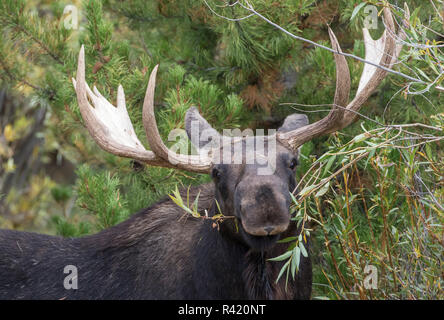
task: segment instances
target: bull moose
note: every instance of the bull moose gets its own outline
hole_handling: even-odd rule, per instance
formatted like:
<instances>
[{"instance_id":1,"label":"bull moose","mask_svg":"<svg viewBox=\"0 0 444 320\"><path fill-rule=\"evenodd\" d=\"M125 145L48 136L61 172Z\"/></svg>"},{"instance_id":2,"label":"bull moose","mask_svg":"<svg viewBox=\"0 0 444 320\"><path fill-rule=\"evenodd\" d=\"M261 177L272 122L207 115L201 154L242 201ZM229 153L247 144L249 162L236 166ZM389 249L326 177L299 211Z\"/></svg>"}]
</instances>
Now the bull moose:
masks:
<instances>
[{"instance_id":1,"label":"bull moose","mask_svg":"<svg viewBox=\"0 0 444 320\"><path fill-rule=\"evenodd\" d=\"M76 78L73 82L84 123L91 136L101 148L115 155L131 158L152 166L160 166L210 174L213 182L190 188L191 202L199 195L198 210L212 216L220 212L236 218L223 220L219 228L214 228L210 219L180 219L184 214L183 209L167 198L131 216L128 220L96 234L77 238L68 238L8 230L0 230L0 299L310 299L312 283L312 266L310 257L301 257L300 266L295 279L285 284L285 279L276 280L283 262L268 260L284 253L288 245L277 240L298 234L297 224L290 217L291 192L295 192L295 172L298 161L298 148L304 143L316 137L334 132L351 124L357 117L357 112L383 79L396 60L400 50L394 39L395 27L390 11L384 8L386 30L380 40L373 40L364 28L366 59L374 64L365 65L355 98L348 104L350 89L350 75L347 63L333 32L329 29L336 65L336 89L333 106L326 117L310 125L305 115L295 114L288 116L275 134L267 137L267 142L276 141L272 174L258 175L258 169L265 164L255 161L247 163L245 153L240 158L241 162L215 162L214 156L221 152L215 151L195 155L179 154L168 149L160 138L154 113L154 93L157 65L151 73L143 105L143 123L151 150L146 150L138 139L128 116L122 86L118 87L117 108L110 104L94 87L92 91L85 81L85 61L83 45L80 51ZM224 137L216 132L194 107L186 113L185 124L187 133L198 150L205 150L206 144L202 137L192 137L192 127L197 125L199 132L210 132L213 140L220 140L226 146ZM76 266L78 288L68 288L64 285L66 266ZM259 137L244 137L236 140L229 140L230 150L236 150L235 145L245 145ZM305 247L309 247L308 238Z\"/></svg>"}]
</instances>

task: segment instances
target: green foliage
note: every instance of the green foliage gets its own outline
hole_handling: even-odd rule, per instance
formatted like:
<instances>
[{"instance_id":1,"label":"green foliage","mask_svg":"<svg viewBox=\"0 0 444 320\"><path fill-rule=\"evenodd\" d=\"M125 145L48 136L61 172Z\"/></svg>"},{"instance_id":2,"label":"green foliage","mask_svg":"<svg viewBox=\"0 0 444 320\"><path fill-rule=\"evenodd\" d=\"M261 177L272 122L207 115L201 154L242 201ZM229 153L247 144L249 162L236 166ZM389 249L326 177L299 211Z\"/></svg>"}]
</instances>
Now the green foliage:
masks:
<instances>
[{"instance_id":1,"label":"green foliage","mask_svg":"<svg viewBox=\"0 0 444 320\"><path fill-rule=\"evenodd\" d=\"M86 235L92 232L91 224L87 221L82 221L75 223L69 221L65 218L61 216L56 215L52 217L52 221L56 228L58 234L64 237L78 237Z\"/></svg>"},{"instance_id":2,"label":"green foliage","mask_svg":"<svg viewBox=\"0 0 444 320\"><path fill-rule=\"evenodd\" d=\"M51 191L52 196L56 202L61 203L66 202L72 195L72 190L70 186L57 185L52 188Z\"/></svg>"},{"instance_id":3,"label":"green foliage","mask_svg":"<svg viewBox=\"0 0 444 320\"><path fill-rule=\"evenodd\" d=\"M440 186L443 164L442 158L434 158L432 150L435 146L426 142L414 143L401 137L409 136L406 129L392 127L369 130L345 144L338 139L331 140L330 150L317 159L313 159L303 147L302 163L312 163L300 183L301 189L297 199L293 198L295 215L294 220L310 225L303 229L299 238L295 237L288 242L296 241L287 252L276 259L287 260L281 271L294 274L289 264L299 260L300 253L296 249L301 235L314 234L315 269L315 293L323 298L368 299L442 299L442 258L444 252L442 238L444 227L443 206L444 195ZM363 282L368 275L364 268L369 265L375 266L378 273L377 290L366 288ZM439 130L443 123L440 119L433 130Z\"/></svg>"},{"instance_id":4,"label":"green foliage","mask_svg":"<svg viewBox=\"0 0 444 320\"><path fill-rule=\"evenodd\" d=\"M78 184L77 188L78 198L77 200L79 207L84 208L90 214L96 217L97 223L97 230L106 229L127 218L128 213L125 209L126 204L124 199L121 199L120 192L120 183L119 179L108 172L102 172L95 174L90 167L83 165L78 170Z\"/></svg>"}]
</instances>

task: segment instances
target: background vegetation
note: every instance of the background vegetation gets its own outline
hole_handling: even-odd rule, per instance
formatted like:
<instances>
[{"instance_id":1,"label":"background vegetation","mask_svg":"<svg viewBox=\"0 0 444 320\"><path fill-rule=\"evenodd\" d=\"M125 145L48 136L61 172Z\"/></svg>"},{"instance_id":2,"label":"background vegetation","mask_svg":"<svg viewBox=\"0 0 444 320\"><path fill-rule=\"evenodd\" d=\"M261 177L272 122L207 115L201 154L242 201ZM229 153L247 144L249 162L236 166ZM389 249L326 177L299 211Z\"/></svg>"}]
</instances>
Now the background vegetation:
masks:
<instances>
[{"instance_id":1,"label":"background vegetation","mask_svg":"<svg viewBox=\"0 0 444 320\"><path fill-rule=\"evenodd\" d=\"M173 191L177 187L209 181L207 176L144 166L138 162L109 155L96 146L83 126L71 80L75 73L80 44L86 45L87 81L97 86L108 100L115 102L118 83L124 86L128 110L138 136L144 141L141 107L150 71L160 62L155 101L156 113L161 133L165 137L170 130L182 126L186 110L194 104L215 128L276 128L289 113L306 111L312 123L327 114L335 89L335 65L330 52L290 37L257 16L252 16L236 2L185 0L82 1L2 0L0 9L0 227L72 236L94 233L117 223ZM444 116L442 92L439 88L443 79L443 3L439 0L407 0L411 14L406 43L396 70L422 80L424 84L414 84L399 75L389 75L361 110L364 117L343 131L304 144L299 174L301 192L293 207L294 218L305 225L304 235L313 238L311 252L315 268L313 297L324 299L443 299L443 156L441 145ZM331 26L345 52L364 57L361 28L366 17L363 7L372 3L380 9L388 4L399 23L403 14L403 3L354 0L256 0L250 2L258 12L295 35L329 46L327 24ZM301 238L289 239L288 265L281 275L289 277L296 271ZM378 289L365 289L366 265L374 265L378 271ZM72 3L79 11L79 28L67 28L65 7ZM357 88L363 63L348 58L353 90ZM384 26L379 19L378 29L370 31L375 38L381 34Z\"/></svg>"}]
</instances>

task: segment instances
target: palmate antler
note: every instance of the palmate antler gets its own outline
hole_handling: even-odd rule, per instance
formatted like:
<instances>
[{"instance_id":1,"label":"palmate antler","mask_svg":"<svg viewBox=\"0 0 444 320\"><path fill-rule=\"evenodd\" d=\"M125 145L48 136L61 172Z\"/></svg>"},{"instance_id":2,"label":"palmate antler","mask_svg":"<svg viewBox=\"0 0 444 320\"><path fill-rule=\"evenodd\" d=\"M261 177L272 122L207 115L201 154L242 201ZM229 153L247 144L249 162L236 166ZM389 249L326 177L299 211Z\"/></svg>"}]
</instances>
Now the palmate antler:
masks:
<instances>
[{"instance_id":1,"label":"palmate antler","mask_svg":"<svg viewBox=\"0 0 444 320\"><path fill-rule=\"evenodd\" d=\"M349 103L350 83L350 72L344 56L335 53L336 73L336 88L333 106L328 115L324 118L316 122L301 128L288 132L277 134L278 141L294 150L304 143L316 137L337 131L344 128L353 122L357 118L359 109L374 91L387 74L387 71L369 64L365 64L356 95L354 99ZM390 68L395 64L402 48L402 44L396 44L394 37L396 33L393 18L390 11L387 7L383 9L386 29L380 39L376 40L372 39L367 29L363 28L363 33L365 48L365 60ZM342 52L337 40L331 29L328 29L333 48L338 52ZM405 7L405 17L404 24L408 23L409 14L407 5ZM405 34L401 29L397 36L401 39L405 39Z\"/></svg>"},{"instance_id":2,"label":"palmate antler","mask_svg":"<svg viewBox=\"0 0 444 320\"><path fill-rule=\"evenodd\" d=\"M77 74L76 80L73 80L81 113L88 131L101 148L115 155L132 158L150 165L173 168L177 168L200 173L208 173L212 167L212 159L204 155L187 155L177 154L166 147L159 134L154 113L154 97L155 81L158 65L154 68L150 76L143 106L143 122L149 145L153 151L146 150L136 135L126 108L123 88L119 84L117 98L117 108L107 101L95 87L91 90L85 80L85 64L84 47L82 46L79 55ZM277 138L281 143L294 150L304 143L318 136L334 132L347 126L355 120L359 109L385 77L388 71L365 63L357 93L354 99L348 104L350 89L350 72L344 56L335 52L336 74L336 88L333 107L326 117L316 122L292 131L277 133ZM366 54L365 60L386 67L391 68L396 61L401 50L402 44L396 45L394 38L395 30L393 19L389 9L384 7L384 14L386 29L380 39L376 40L372 39L367 29L363 29ZM329 34L334 50L341 53L341 49L333 32L329 29ZM398 34L399 38L404 39L405 35L402 30ZM408 9L406 6L406 16L405 25L408 20ZM89 104L88 97L91 102L94 107Z\"/></svg>"},{"instance_id":3,"label":"palmate antler","mask_svg":"<svg viewBox=\"0 0 444 320\"><path fill-rule=\"evenodd\" d=\"M73 81L81 114L85 124L91 136L102 149L113 154L138 160L149 165L182 169L193 172L206 173L210 171L212 165L211 159L201 156L176 154L165 146L159 134L154 113L154 95L155 81L158 65L154 68L150 76L148 85L143 105L143 122L149 145L153 151L146 150L137 137L127 111L123 89L120 84L118 88L117 101L117 108L107 101L95 87L91 90L85 80L85 62L84 49L82 45L79 56L76 80ZM89 104L88 97L91 102L94 107Z\"/></svg>"}]
</instances>

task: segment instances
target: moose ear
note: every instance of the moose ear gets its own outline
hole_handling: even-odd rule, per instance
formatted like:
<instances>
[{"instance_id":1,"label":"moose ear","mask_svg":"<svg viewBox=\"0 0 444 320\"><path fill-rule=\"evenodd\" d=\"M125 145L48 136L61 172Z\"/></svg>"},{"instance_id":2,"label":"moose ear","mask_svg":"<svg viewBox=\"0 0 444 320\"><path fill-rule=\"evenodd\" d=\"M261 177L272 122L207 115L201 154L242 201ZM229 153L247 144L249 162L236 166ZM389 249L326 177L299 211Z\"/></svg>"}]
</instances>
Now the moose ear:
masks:
<instances>
[{"instance_id":1,"label":"moose ear","mask_svg":"<svg viewBox=\"0 0 444 320\"><path fill-rule=\"evenodd\" d=\"M211 141L215 142L215 141L221 138L220 134L213 128L210 125L199 113L196 107L190 107L186 113L185 118L185 128L188 136L192 143L197 149L201 149L208 145Z\"/></svg>"},{"instance_id":2,"label":"moose ear","mask_svg":"<svg viewBox=\"0 0 444 320\"><path fill-rule=\"evenodd\" d=\"M286 117L283 124L278 130L278 132L286 132L294 130L305 126L309 124L309 122L308 117L304 114L299 114L295 113Z\"/></svg>"},{"instance_id":3,"label":"moose ear","mask_svg":"<svg viewBox=\"0 0 444 320\"><path fill-rule=\"evenodd\" d=\"M309 124L309 122L308 117L304 114L299 114L295 113L286 117L283 124L278 130L278 132L286 132L294 130L305 126ZM297 149L295 156L299 159L301 151L302 146Z\"/></svg>"}]
</instances>

